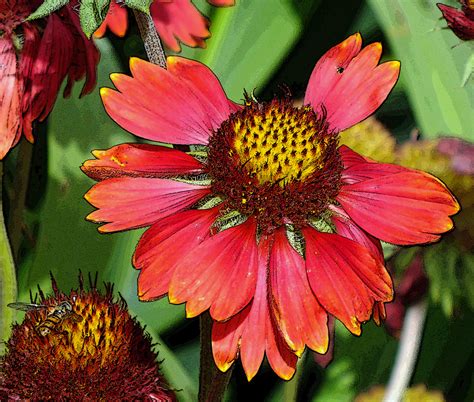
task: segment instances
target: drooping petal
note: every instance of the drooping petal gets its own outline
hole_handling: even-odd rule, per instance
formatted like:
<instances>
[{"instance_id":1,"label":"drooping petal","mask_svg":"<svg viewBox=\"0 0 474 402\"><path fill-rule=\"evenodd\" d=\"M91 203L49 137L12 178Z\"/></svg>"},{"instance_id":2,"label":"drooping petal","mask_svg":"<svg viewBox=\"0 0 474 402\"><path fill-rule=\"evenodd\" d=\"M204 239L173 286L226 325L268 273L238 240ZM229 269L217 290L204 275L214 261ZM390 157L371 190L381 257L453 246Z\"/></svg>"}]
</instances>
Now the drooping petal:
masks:
<instances>
[{"instance_id":1,"label":"drooping petal","mask_svg":"<svg viewBox=\"0 0 474 402\"><path fill-rule=\"evenodd\" d=\"M109 10L105 19L101 25L94 34L94 37L99 38L104 36L107 28L111 29L111 32L120 37L124 37L128 27L128 14L126 8L119 5L113 0L110 4Z\"/></svg>"},{"instance_id":2,"label":"drooping petal","mask_svg":"<svg viewBox=\"0 0 474 402\"><path fill-rule=\"evenodd\" d=\"M456 36L462 40L470 40L474 39L474 18L470 17L463 11L447 5L439 3L436 4L442 13L449 27L453 32ZM467 5L465 9L468 9ZM472 10L471 13L474 13Z\"/></svg>"},{"instance_id":3,"label":"drooping petal","mask_svg":"<svg viewBox=\"0 0 474 402\"><path fill-rule=\"evenodd\" d=\"M235 5L235 0L207 0L208 3L214 6L219 7L226 7Z\"/></svg>"},{"instance_id":4,"label":"drooping petal","mask_svg":"<svg viewBox=\"0 0 474 402\"><path fill-rule=\"evenodd\" d=\"M208 29L209 24L207 20L189 0L175 0L171 1L155 0L150 7L150 11L157 30L164 44L170 49L175 52L179 52L181 49L179 41L188 46L194 47L198 46L205 47L204 39L210 36Z\"/></svg>"},{"instance_id":5,"label":"drooping petal","mask_svg":"<svg viewBox=\"0 0 474 402\"><path fill-rule=\"evenodd\" d=\"M218 80L208 68L197 62L177 57L168 58L170 68L167 70L148 62L132 57L129 64L134 78L121 74L113 74L111 77L119 92L106 88L101 89L102 99L107 112L117 123L134 134L151 140L176 144L207 144L209 135L235 110L235 106L228 100Z\"/></svg>"},{"instance_id":6,"label":"drooping petal","mask_svg":"<svg viewBox=\"0 0 474 402\"><path fill-rule=\"evenodd\" d=\"M186 302L187 317L193 317L198 315L209 308L212 318L219 321L226 320L244 308L251 300L255 292L257 264L256 223L255 218L251 217L244 223L225 230L213 236L194 249L179 261L175 268L175 272L170 284L169 295L170 302L178 304Z\"/></svg>"},{"instance_id":7,"label":"drooping petal","mask_svg":"<svg viewBox=\"0 0 474 402\"><path fill-rule=\"evenodd\" d=\"M304 259L296 252L287 239L283 227L276 231L270 259L270 272L272 303L272 308L275 316L275 320L287 343L294 352L300 356L303 352L306 344L310 348L320 353L325 353L328 346L328 338L327 315L325 310L321 307L311 289L307 278Z\"/></svg>"},{"instance_id":8,"label":"drooping petal","mask_svg":"<svg viewBox=\"0 0 474 402\"><path fill-rule=\"evenodd\" d=\"M177 263L202 242L210 237L210 229L218 213L218 207L207 210L190 210L176 213L157 222L143 234L136 248L133 258L134 267L141 270L138 279L138 296L140 300L151 301L163 296L168 292L170 282Z\"/></svg>"},{"instance_id":9,"label":"drooping petal","mask_svg":"<svg viewBox=\"0 0 474 402\"><path fill-rule=\"evenodd\" d=\"M287 380L291 378L295 371L297 357L287 346L272 321L271 312L268 303L268 270L270 246L271 240L264 236L260 239L258 247L259 251L258 275L255 295L250 305L226 322L215 322L213 326L212 341L213 354L216 364L221 371L226 371L238 357L239 349L244 370L249 381L253 378L258 371L265 353L272 368L279 377Z\"/></svg>"},{"instance_id":10,"label":"drooping petal","mask_svg":"<svg viewBox=\"0 0 474 402\"><path fill-rule=\"evenodd\" d=\"M333 207L332 209L335 213L332 217L332 221L335 225L337 234L355 241L369 250L373 256L380 258L382 262L384 259L383 252L380 240L377 239L366 232L351 220L342 208Z\"/></svg>"},{"instance_id":11,"label":"drooping petal","mask_svg":"<svg viewBox=\"0 0 474 402\"><path fill-rule=\"evenodd\" d=\"M361 42L360 35L356 34L350 37L340 44L329 50L316 65L309 82L305 102L311 104L318 114L326 112L326 117L332 130L341 131L363 120L370 115L382 104L397 81L399 73L400 63L396 61L384 63L378 66L382 48L380 43L371 44L360 50Z\"/></svg>"},{"instance_id":12,"label":"drooping petal","mask_svg":"<svg viewBox=\"0 0 474 402\"><path fill-rule=\"evenodd\" d=\"M98 181L110 178L127 176L134 177L161 177L175 175L194 174L201 173L203 169L202 165L198 160L187 154L178 150L161 146L145 144L133 144L121 144L113 147L107 150L96 150L92 152L97 159L85 161L81 168L83 172L93 179Z\"/></svg>"},{"instance_id":13,"label":"drooping petal","mask_svg":"<svg viewBox=\"0 0 474 402\"><path fill-rule=\"evenodd\" d=\"M368 320L372 314L374 303L379 301L386 302L392 300L393 292L391 278L380 260L372 255L368 249L351 240L336 234L322 233L310 228L304 228L303 232L306 242L306 266L308 278L312 289L319 301L327 311L343 322L350 331L357 335L361 333L360 323Z\"/></svg>"},{"instance_id":14,"label":"drooping petal","mask_svg":"<svg viewBox=\"0 0 474 402\"><path fill-rule=\"evenodd\" d=\"M20 96L21 84L18 79L16 54L11 39L6 36L0 37L0 58L1 62L0 71L0 161L17 142L19 132L21 129L21 105Z\"/></svg>"},{"instance_id":15,"label":"drooping petal","mask_svg":"<svg viewBox=\"0 0 474 402\"><path fill-rule=\"evenodd\" d=\"M347 213L356 224L375 237L387 242L402 245L418 244L436 241L440 238L440 234L450 230L453 226L452 221L449 217L459 211L459 204L442 182L427 173L390 164L381 164L370 161L352 165L344 171L343 176L347 177L350 184L342 186L337 199Z\"/></svg>"},{"instance_id":16,"label":"drooping petal","mask_svg":"<svg viewBox=\"0 0 474 402\"><path fill-rule=\"evenodd\" d=\"M99 228L99 232L110 232L147 226L167 216L182 210L195 203L210 192L208 187L189 184L165 179L151 178L120 177L106 180L98 183L89 190L84 197L88 202L98 209L88 215L87 219L99 223L107 223Z\"/></svg>"}]
</instances>

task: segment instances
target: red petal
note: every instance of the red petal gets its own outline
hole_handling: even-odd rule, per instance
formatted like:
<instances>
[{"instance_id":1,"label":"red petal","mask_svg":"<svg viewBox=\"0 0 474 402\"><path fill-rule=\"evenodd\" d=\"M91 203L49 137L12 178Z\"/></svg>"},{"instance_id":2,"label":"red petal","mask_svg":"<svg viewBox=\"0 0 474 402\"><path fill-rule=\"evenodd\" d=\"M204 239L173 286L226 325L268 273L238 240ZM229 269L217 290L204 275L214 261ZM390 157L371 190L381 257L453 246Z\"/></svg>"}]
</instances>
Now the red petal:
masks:
<instances>
[{"instance_id":1,"label":"red petal","mask_svg":"<svg viewBox=\"0 0 474 402\"><path fill-rule=\"evenodd\" d=\"M101 89L102 100L109 115L120 125L134 134L152 140L176 144L207 144L208 138L212 131L218 128L235 108L231 105L217 79L209 69L202 64L181 58L169 58L170 69L166 70L158 66L136 58L131 58L130 65L134 78L115 73L111 77L119 92L106 88Z\"/></svg>"},{"instance_id":2,"label":"red petal","mask_svg":"<svg viewBox=\"0 0 474 402\"><path fill-rule=\"evenodd\" d=\"M310 228L304 228L303 232L306 242L306 265L309 282L319 301L327 311L343 322L350 331L357 335L361 334L360 323L368 320L372 313L374 303L378 301L389 302L392 298L392 283L389 275L380 260L374 257L366 248L355 242L344 237L334 234L322 233Z\"/></svg>"},{"instance_id":3,"label":"red petal","mask_svg":"<svg viewBox=\"0 0 474 402\"><path fill-rule=\"evenodd\" d=\"M94 34L94 37L100 38L100 37L104 36L107 27L116 35L120 37L124 37L128 27L128 14L126 8L118 5L114 0L110 4L109 10L105 19L101 25Z\"/></svg>"},{"instance_id":4,"label":"red petal","mask_svg":"<svg viewBox=\"0 0 474 402\"><path fill-rule=\"evenodd\" d=\"M98 181L114 177L132 176L153 177L160 177L174 175L192 174L201 173L203 168L202 164L197 160L191 156L178 150L156 145L140 144L121 144L106 150L96 150L91 153L98 159L86 161L81 168L88 176Z\"/></svg>"},{"instance_id":5,"label":"red petal","mask_svg":"<svg viewBox=\"0 0 474 402\"><path fill-rule=\"evenodd\" d=\"M250 218L244 223L223 231L205 241L180 260L176 267L169 291L170 302L178 304L187 301L186 308L188 318L196 316L210 307L210 312L213 319L220 321L225 320L244 308L251 300L255 292L257 264L256 223L255 218Z\"/></svg>"},{"instance_id":6,"label":"red petal","mask_svg":"<svg viewBox=\"0 0 474 402\"><path fill-rule=\"evenodd\" d=\"M21 129L21 123L20 94L21 84L18 79L17 72L17 65L16 54L10 38L5 36L0 38L0 58L1 62L0 69L0 161L15 144L18 138L18 134Z\"/></svg>"},{"instance_id":7,"label":"red petal","mask_svg":"<svg viewBox=\"0 0 474 402\"><path fill-rule=\"evenodd\" d=\"M210 192L209 188L170 180L151 178L138 178L121 177L106 180L98 183L89 190L84 197L88 202L99 209L88 215L87 219L98 223L109 222L99 228L99 232L110 232L147 226L167 216L182 210L195 203Z\"/></svg>"},{"instance_id":8,"label":"red petal","mask_svg":"<svg viewBox=\"0 0 474 402\"><path fill-rule=\"evenodd\" d=\"M360 51L362 44L362 39L359 33L356 33L330 49L321 57L315 66L310 77L307 87L304 102L306 104L310 104L320 112L320 106L325 103L326 98L330 97L332 89L342 77L342 73L338 72L338 68L346 69L351 61Z\"/></svg>"},{"instance_id":9,"label":"red petal","mask_svg":"<svg viewBox=\"0 0 474 402\"><path fill-rule=\"evenodd\" d=\"M353 184L349 184L342 187L337 199L349 216L362 228L372 235L384 241L396 244L405 245L425 243L438 240L441 234L451 229L453 225L449 216L459 211L459 205L447 188L435 177L423 172L389 164L381 164L373 162L356 164L345 170L344 175L352 180Z\"/></svg>"},{"instance_id":10,"label":"red petal","mask_svg":"<svg viewBox=\"0 0 474 402\"><path fill-rule=\"evenodd\" d=\"M337 233L340 235L355 241L369 250L373 256L379 258L383 263L384 259L381 242L377 239L366 232L353 222L347 214L340 208L334 207L335 215L333 215L332 220L336 228Z\"/></svg>"},{"instance_id":11,"label":"red petal","mask_svg":"<svg viewBox=\"0 0 474 402\"><path fill-rule=\"evenodd\" d=\"M150 301L163 296L168 292L170 282L175 269L175 265L189 252L200 244L210 236L210 228L218 213L218 207L207 210L190 210L174 214L157 222L143 234L136 248L133 259L133 263L136 268L141 270L138 280L138 297L142 300Z\"/></svg>"},{"instance_id":12,"label":"red petal","mask_svg":"<svg viewBox=\"0 0 474 402\"><path fill-rule=\"evenodd\" d=\"M280 228L276 233L270 260L270 270L272 305L277 324L291 349L298 355L302 354L306 344L310 348L320 353L325 353L328 346L327 314L317 301L309 285L306 273L304 260L293 248L286 237L284 228Z\"/></svg>"},{"instance_id":13,"label":"red petal","mask_svg":"<svg viewBox=\"0 0 474 402\"><path fill-rule=\"evenodd\" d=\"M255 376L261 364L265 351L270 364L276 374L285 379L289 379L294 375L297 358L288 348L275 327L272 323L267 297L268 291L267 276L270 242L268 238L262 237L259 244L259 262L257 284L254 298L249 306L225 323L216 322L213 327L213 334L212 338L214 358L217 365L222 371L226 371L237 357L239 346L243 367L249 381Z\"/></svg>"},{"instance_id":14,"label":"red petal","mask_svg":"<svg viewBox=\"0 0 474 402\"><path fill-rule=\"evenodd\" d=\"M385 304L382 302L376 302L374 305L373 314L373 318L376 325L380 326L382 322L386 319L386 315Z\"/></svg>"},{"instance_id":15,"label":"red petal","mask_svg":"<svg viewBox=\"0 0 474 402\"><path fill-rule=\"evenodd\" d=\"M382 47L378 42L367 46L360 51L360 36L354 35L329 51L323 58L324 62L318 67L318 62L309 83L305 103L311 103L317 113L322 113L324 108L327 113L327 119L331 128L337 131L341 131L361 121L370 115L382 104L397 81L399 73L400 63L396 61L390 62L377 66L381 53ZM341 66L344 70L337 70ZM318 96L319 90L323 94Z\"/></svg>"},{"instance_id":16,"label":"red petal","mask_svg":"<svg viewBox=\"0 0 474 402\"><path fill-rule=\"evenodd\" d=\"M156 1L151 5L150 10L152 16L157 30L164 44L170 49L175 52L179 52L181 49L178 40L188 46L194 47L199 46L205 47L203 40L211 35L208 30L208 22L206 18L202 16L190 0L174 0L170 2L162 2Z\"/></svg>"}]
</instances>

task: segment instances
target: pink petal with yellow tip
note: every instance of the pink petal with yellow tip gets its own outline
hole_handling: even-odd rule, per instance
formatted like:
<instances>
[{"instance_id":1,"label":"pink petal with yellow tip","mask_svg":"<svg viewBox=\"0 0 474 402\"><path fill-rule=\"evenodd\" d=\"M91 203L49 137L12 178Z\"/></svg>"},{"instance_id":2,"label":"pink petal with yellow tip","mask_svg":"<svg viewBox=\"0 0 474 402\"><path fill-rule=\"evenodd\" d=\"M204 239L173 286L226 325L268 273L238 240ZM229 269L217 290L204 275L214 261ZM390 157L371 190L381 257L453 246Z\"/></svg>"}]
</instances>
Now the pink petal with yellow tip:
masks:
<instances>
[{"instance_id":1,"label":"pink petal with yellow tip","mask_svg":"<svg viewBox=\"0 0 474 402\"><path fill-rule=\"evenodd\" d=\"M381 260L373 256L368 249L356 242L336 234L322 233L310 228L304 228L303 233L306 243L306 269L311 288L324 308L342 322L352 332L358 336L361 332L360 323L369 320L372 314L374 303L380 301L387 302L391 300L393 296L392 281Z\"/></svg>"},{"instance_id":2,"label":"pink petal with yellow tip","mask_svg":"<svg viewBox=\"0 0 474 402\"><path fill-rule=\"evenodd\" d=\"M88 215L87 219L99 223L106 223L98 229L102 232L111 232L147 226L167 216L182 210L195 203L210 192L208 187L200 186L169 180L154 178L119 177L99 182L90 189L84 197L89 203L98 209Z\"/></svg>"}]
</instances>

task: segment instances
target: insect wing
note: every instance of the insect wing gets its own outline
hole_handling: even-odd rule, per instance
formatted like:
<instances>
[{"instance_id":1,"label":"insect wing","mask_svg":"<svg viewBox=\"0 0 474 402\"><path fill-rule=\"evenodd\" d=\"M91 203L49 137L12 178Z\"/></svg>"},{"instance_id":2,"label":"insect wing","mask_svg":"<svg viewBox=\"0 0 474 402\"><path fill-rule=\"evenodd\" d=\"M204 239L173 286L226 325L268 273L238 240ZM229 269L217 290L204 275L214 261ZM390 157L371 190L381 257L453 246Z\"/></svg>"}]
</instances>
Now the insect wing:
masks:
<instances>
[{"instance_id":1,"label":"insect wing","mask_svg":"<svg viewBox=\"0 0 474 402\"><path fill-rule=\"evenodd\" d=\"M16 303L9 303L7 306L16 310L24 311L26 312L38 310L47 308L49 306L30 303L18 302L14 302Z\"/></svg>"},{"instance_id":2,"label":"insect wing","mask_svg":"<svg viewBox=\"0 0 474 402\"><path fill-rule=\"evenodd\" d=\"M83 319L84 318L80 315L74 312L70 312L68 316L68 318L72 320L74 322L81 322Z\"/></svg>"}]
</instances>

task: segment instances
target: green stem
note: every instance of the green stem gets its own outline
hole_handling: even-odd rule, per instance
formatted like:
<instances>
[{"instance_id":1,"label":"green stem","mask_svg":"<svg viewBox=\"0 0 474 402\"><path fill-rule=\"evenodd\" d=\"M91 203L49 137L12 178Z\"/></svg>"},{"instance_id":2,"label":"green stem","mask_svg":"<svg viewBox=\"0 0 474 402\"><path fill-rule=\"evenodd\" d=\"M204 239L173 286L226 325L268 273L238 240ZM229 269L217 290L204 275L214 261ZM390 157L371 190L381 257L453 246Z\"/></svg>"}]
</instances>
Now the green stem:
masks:
<instances>
[{"instance_id":1,"label":"green stem","mask_svg":"<svg viewBox=\"0 0 474 402\"><path fill-rule=\"evenodd\" d=\"M0 201L0 342L6 341L9 337L11 329L11 326L15 318L15 311L7 307L7 304L16 301L17 293L16 274L14 262L6 229L3 211L3 203ZM3 173L3 162L0 161L0 199L2 195ZM4 353L4 343L0 343L0 355Z\"/></svg>"},{"instance_id":2,"label":"green stem","mask_svg":"<svg viewBox=\"0 0 474 402\"><path fill-rule=\"evenodd\" d=\"M219 370L215 364L212 352L212 329L213 321L209 313L207 312L200 315L201 346L200 361L199 402L219 402L223 400L226 389L231 377L232 371L232 366L228 371L224 373Z\"/></svg>"},{"instance_id":3,"label":"green stem","mask_svg":"<svg viewBox=\"0 0 474 402\"><path fill-rule=\"evenodd\" d=\"M11 250L14 260L18 265L20 248L21 246L24 228L24 212L29 181L33 151L33 144L23 139L18 146L18 154L15 171L12 194L10 200L10 205L8 217L8 232L10 240Z\"/></svg>"}]
</instances>

